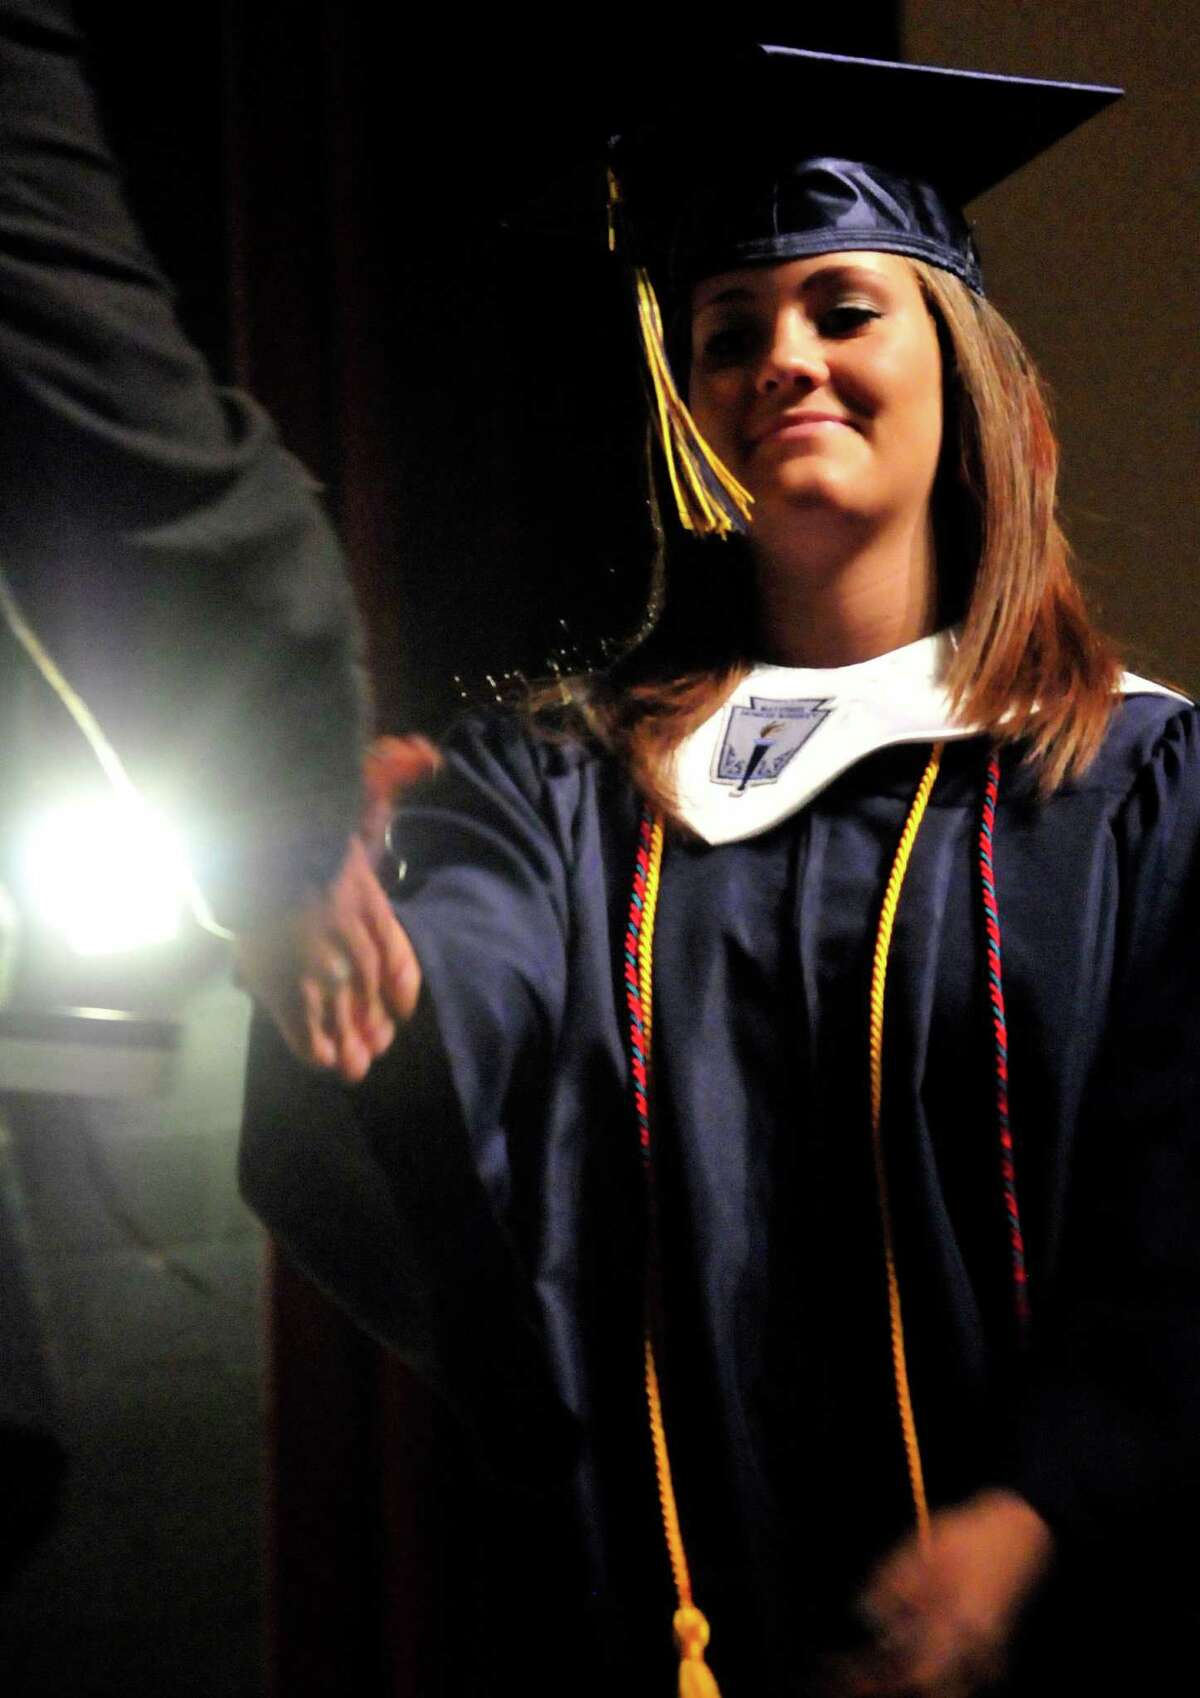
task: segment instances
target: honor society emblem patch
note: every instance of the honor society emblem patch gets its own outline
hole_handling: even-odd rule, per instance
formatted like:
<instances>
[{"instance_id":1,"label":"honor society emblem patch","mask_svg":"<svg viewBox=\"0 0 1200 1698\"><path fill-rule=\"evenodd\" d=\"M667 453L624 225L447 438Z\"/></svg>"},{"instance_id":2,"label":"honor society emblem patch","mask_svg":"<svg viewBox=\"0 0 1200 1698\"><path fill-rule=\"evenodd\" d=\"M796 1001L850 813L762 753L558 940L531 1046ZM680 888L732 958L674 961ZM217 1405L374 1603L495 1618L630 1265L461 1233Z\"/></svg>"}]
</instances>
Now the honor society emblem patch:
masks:
<instances>
[{"instance_id":1,"label":"honor society emblem patch","mask_svg":"<svg viewBox=\"0 0 1200 1698\"><path fill-rule=\"evenodd\" d=\"M734 796L744 794L746 789L775 782L804 743L820 728L832 710L832 698L778 701L752 696L750 705L732 707L710 778L712 782L733 787Z\"/></svg>"}]
</instances>

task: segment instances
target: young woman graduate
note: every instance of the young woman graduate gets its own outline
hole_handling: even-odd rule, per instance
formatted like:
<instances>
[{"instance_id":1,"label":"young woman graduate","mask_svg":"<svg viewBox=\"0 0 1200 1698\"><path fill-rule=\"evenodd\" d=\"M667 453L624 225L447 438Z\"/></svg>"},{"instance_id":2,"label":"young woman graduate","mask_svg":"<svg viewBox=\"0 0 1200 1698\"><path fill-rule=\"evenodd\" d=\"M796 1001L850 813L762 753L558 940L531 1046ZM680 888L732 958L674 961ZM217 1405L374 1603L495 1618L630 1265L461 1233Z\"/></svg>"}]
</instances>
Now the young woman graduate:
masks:
<instances>
[{"instance_id":1,"label":"young woman graduate","mask_svg":"<svg viewBox=\"0 0 1200 1698\"><path fill-rule=\"evenodd\" d=\"M1170 1618L1158 1547L1194 1513L1200 1394L1197 720L1183 698L1123 674L1084 614L1055 517L1055 444L1029 358L986 299L962 205L1108 102L1116 92L764 49L723 102L719 142L657 130L616 144L609 181L613 244L633 269L671 516L655 625L609 675L585 681L554 712L470 721L451 738L441 773L397 820L412 1025L358 1091L280 1075L276 1040L262 1027L250 1085L243 1177L249 1198L304 1267L440 1387L501 1479L542 1487L553 1533L486 1622L511 1661L498 1689L666 1693L747 1695L1113 1691L1162 1676ZM270 991L266 956L246 970Z\"/></svg>"}]
</instances>

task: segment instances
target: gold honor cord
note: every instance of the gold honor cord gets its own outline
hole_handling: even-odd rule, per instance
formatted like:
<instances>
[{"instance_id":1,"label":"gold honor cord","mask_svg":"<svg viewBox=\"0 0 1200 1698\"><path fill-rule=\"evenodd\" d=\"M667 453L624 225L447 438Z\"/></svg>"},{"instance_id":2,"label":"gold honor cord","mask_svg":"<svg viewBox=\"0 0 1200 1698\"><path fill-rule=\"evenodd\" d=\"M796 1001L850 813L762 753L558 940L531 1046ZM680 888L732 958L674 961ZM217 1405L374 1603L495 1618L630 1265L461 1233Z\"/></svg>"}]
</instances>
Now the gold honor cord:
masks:
<instances>
[{"instance_id":1,"label":"gold honor cord","mask_svg":"<svg viewBox=\"0 0 1200 1698\"><path fill-rule=\"evenodd\" d=\"M707 1617L695 1606L670 1465L653 1338L648 1277L644 1357L645 1388L664 1533L678 1600L673 1626L680 1657L679 1698L720 1698L719 1687L703 1655L711 1637ZM661 874L664 831L662 817L656 815L652 825L642 904L642 923L639 931L637 971L641 1010L643 1055L645 1059L647 1102L652 1099L653 937ZM654 1223L651 1219L652 1252L647 1265L648 1275L653 1265Z\"/></svg>"},{"instance_id":2,"label":"gold honor cord","mask_svg":"<svg viewBox=\"0 0 1200 1698\"><path fill-rule=\"evenodd\" d=\"M872 1150L884 1249L895 1393L918 1536L923 1545L930 1538L930 1517L908 1372L901 1299L881 1130L882 1104L883 1024L887 969L896 913L915 841L939 771L944 744L934 746L911 805L895 853L880 912L870 986L869 1045ZM657 1244L651 1163L650 1167L650 1254L647 1261L647 1316L644 1341L645 1388L664 1534L678 1601L673 1627L680 1656L679 1698L720 1698L717 1683L704 1658L711 1634L707 1618L695 1605L671 1469L653 1335L650 1295ZM649 833L636 948L637 987L641 1028L640 1046L645 1068L646 1138L652 1105L653 938L661 878L664 834L662 816L655 816Z\"/></svg>"},{"instance_id":3,"label":"gold honor cord","mask_svg":"<svg viewBox=\"0 0 1200 1698\"><path fill-rule=\"evenodd\" d=\"M108 783L120 798L141 807L142 800L120 757L87 704L70 683L26 619L4 575L0 571L0 612L16 640L45 682L58 698L88 745ZM194 918L202 928L226 940L234 935L216 921L204 896L189 875L185 892Z\"/></svg>"},{"instance_id":4,"label":"gold honor cord","mask_svg":"<svg viewBox=\"0 0 1200 1698\"><path fill-rule=\"evenodd\" d=\"M927 1546L930 1534L929 1512L908 1372L899 1282L896 1264L894 1235L881 1131L884 1009L887 970L895 917L912 849L938 773L944 745L938 742L933 749L909 811L897 848L884 896L879 921L871 975L869 1045L872 1148L884 1250L895 1392L918 1535L921 1542Z\"/></svg>"}]
</instances>

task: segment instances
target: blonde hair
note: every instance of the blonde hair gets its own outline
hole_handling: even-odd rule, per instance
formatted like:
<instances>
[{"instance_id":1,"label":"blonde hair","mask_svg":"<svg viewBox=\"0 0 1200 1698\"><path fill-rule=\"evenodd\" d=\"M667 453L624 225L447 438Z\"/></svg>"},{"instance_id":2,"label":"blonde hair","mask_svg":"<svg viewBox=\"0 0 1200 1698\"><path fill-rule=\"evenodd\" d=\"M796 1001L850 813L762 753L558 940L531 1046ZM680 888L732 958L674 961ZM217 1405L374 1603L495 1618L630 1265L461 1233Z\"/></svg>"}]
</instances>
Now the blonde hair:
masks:
<instances>
[{"instance_id":1,"label":"blonde hair","mask_svg":"<svg viewBox=\"0 0 1200 1698\"><path fill-rule=\"evenodd\" d=\"M911 260L942 345L945 416L942 457L932 498L942 619L960 624L960 640L946 681L955 715L1005 743L1023 743L1045 794L1085 770L1098 752L1110 715L1120 666L1110 646L1089 620L1057 514L1058 451L1043 385L1025 348L1000 313L949 273ZM751 663L749 560L738 543L696 543L679 532L665 540L660 524L654 617L617 665L573 693L590 731L623 758L645 799L671 817L676 813L668 776L671 755L682 739L712 714Z\"/></svg>"}]
</instances>

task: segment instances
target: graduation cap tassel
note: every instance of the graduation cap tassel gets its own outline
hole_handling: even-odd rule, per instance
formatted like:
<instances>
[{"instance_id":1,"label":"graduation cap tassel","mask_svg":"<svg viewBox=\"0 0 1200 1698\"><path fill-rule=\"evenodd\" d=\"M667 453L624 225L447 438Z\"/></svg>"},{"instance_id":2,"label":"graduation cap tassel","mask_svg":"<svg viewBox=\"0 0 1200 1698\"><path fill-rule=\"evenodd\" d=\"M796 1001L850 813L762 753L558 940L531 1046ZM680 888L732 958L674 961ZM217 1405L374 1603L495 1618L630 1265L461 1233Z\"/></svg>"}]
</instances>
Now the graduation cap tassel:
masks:
<instances>
[{"instance_id":1,"label":"graduation cap tassel","mask_svg":"<svg viewBox=\"0 0 1200 1698\"><path fill-rule=\"evenodd\" d=\"M707 444L676 386L666 351L660 306L649 274L644 266L635 266L634 277L640 335L650 392L652 424L661 447L682 527L700 536L725 536L748 529L753 498ZM609 252L617 252L621 192L614 170L607 172L607 228Z\"/></svg>"},{"instance_id":2,"label":"graduation cap tassel","mask_svg":"<svg viewBox=\"0 0 1200 1698\"><path fill-rule=\"evenodd\" d=\"M724 536L745 531L750 522L753 497L709 447L678 391L666 353L660 309L654 288L646 268L637 266L635 272L639 325L652 396L652 413L682 525L700 536Z\"/></svg>"}]
</instances>

